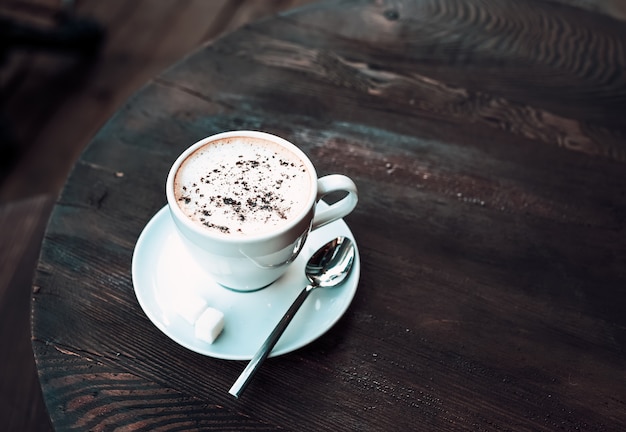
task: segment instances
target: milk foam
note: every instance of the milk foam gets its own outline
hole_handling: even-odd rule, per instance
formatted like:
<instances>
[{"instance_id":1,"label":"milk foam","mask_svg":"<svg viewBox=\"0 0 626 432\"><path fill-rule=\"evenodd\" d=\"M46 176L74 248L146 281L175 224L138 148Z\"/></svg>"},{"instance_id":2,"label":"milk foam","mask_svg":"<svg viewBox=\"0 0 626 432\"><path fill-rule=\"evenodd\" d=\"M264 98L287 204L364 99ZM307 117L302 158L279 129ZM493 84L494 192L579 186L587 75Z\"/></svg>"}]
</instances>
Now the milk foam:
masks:
<instances>
[{"instance_id":1,"label":"milk foam","mask_svg":"<svg viewBox=\"0 0 626 432\"><path fill-rule=\"evenodd\" d=\"M190 219L212 231L241 236L255 235L271 231L287 223L302 211L310 196L311 180L310 174L302 160L288 150L270 141L247 137L231 137L208 143L195 151L181 164L174 178L174 191L179 206Z\"/></svg>"}]
</instances>

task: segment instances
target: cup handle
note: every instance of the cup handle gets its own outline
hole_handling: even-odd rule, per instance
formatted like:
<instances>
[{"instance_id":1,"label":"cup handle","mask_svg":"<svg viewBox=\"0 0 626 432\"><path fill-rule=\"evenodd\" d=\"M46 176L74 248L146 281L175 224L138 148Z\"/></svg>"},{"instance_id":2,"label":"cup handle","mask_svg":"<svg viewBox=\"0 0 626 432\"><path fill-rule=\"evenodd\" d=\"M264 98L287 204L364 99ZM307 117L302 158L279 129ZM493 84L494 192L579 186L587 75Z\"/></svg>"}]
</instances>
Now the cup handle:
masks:
<instances>
[{"instance_id":1,"label":"cup handle","mask_svg":"<svg viewBox=\"0 0 626 432\"><path fill-rule=\"evenodd\" d=\"M319 178L317 182L318 187L317 202L324 196L332 192L343 191L347 192L347 195L335 203L324 209L320 209L316 206L316 213L312 222L311 230L314 230L349 214L356 206L358 199L357 190L356 186L352 180L344 175L337 174L333 174Z\"/></svg>"}]
</instances>

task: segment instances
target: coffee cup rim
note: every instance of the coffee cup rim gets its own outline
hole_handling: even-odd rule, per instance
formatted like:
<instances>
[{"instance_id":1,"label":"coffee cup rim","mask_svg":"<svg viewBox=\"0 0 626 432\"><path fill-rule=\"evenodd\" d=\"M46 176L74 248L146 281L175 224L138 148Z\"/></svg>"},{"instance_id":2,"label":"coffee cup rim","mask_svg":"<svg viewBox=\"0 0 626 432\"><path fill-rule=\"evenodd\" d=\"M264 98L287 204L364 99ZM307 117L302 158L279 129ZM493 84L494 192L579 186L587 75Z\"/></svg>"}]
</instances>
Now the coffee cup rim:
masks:
<instances>
[{"instance_id":1,"label":"coffee cup rim","mask_svg":"<svg viewBox=\"0 0 626 432\"><path fill-rule=\"evenodd\" d=\"M314 166L306 154L294 144L283 138L266 132L251 130L231 130L208 136L197 141L182 152L171 166L166 181L166 195L168 204L175 217L193 232L204 238L210 238L223 242L247 244L265 241L288 232L302 223L303 218L307 216L315 204L317 193L317 174ZM233 236L219 232L215 232L201 227L186 216L176 201L174 190L174 181L177 170L187 157L199 148L210 142L233 137L247 137L268 140L285 148L298 156L306 166L311 180L308 200L302 210L287 223L274 230L256 235L241 235Z\"/></svg>"}]
</instances>

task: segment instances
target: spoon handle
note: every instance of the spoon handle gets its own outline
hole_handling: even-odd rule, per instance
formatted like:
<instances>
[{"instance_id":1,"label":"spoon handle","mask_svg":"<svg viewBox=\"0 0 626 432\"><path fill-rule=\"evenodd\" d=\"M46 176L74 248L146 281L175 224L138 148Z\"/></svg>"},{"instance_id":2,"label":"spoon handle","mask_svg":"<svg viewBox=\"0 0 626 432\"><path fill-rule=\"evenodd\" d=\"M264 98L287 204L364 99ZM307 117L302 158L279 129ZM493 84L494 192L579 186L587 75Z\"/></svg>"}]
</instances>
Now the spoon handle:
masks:
<instances>
[{"instance_id":1,"label":"spoon handle","mask_svg":"<svg viewBox=\"0 0 626 432\"><path fill-rule=\"evenodd\" d=\"M292 319L306 299L311 291L317 286L309 285L302 290L298 296L259 349L242 372L229 391L229 393L237 398L241 395L251 380L253 376L260 367L263 361L267 358Z\"/></svg>"}]
</instances>

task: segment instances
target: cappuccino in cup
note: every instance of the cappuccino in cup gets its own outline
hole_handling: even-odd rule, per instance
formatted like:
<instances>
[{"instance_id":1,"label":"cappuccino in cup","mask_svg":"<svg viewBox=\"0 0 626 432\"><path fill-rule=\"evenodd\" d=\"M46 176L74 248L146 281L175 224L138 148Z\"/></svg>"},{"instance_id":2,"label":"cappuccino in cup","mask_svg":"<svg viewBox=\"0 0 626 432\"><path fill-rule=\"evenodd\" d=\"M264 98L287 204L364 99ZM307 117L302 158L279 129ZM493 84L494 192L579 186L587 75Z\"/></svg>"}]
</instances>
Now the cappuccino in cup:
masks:
<instances>
[{"instance_id":1,"label":"cappuccino in cup","mask_svg":"<svg viewBox=\"0 0 626 432\"><path fill-rule=\"evenodd\" d=\"M277 229L303 212L309 199L312 177L305 163L293 152L268 140L240 135L209 142L197 149L184 160L177 171L174 180L174 191L177 203L186 216L200 226L215 233L231 236L252 236Z\"/></svg>"},{"instance_id":2,"label":"cappuccino in cup","mask_svg":"<svg viewBox=\"0 0 626 432\"><path fill-rule=\"evenodd\" d=\"M232 131L210 136L195 143L181 154L171 167L166 184L166 195L172 219L183 243L197 263L219 284L238 291L252 291L269 285L281 276L302 250L309 232L343 217L353 210L357 202L357 190L352 180L343 175L335 174L318 178L313 164L299 148L278 136L256 131ZM343 198L329 206L318 206L318 202L323 196L336 192L346 193Z\"/></svg>"}]
</instances>

